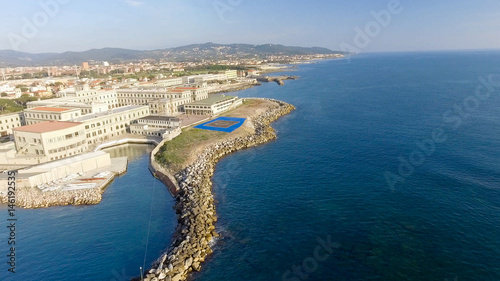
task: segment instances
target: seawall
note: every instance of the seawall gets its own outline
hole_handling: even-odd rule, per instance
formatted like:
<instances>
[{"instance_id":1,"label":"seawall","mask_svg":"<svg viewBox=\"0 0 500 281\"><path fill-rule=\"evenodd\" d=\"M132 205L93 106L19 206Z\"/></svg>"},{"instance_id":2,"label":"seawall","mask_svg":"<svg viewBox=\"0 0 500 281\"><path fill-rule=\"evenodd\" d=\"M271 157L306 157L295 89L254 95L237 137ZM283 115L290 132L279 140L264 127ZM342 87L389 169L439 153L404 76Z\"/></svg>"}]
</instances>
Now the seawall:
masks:
<instances>
[{"instance_id":1,"label":"seawall","mask_svg":"<svg viewBox=\"0 0 500 281\"><path fill-rule=\"evenodd\" d=\"M255 130L253 134L217 142L204 149L193 163L175 175L178 191L175 196L176 200L175 210L177 214L178 222L170 248L159 258L145 276L144 280L156 281L160 280L175 281L186 280L190 272L201 270L201 264L212 251L211 244L214 238L218 237L214 224L217 220L211 180L217 161L226 155L241 149L256 146L276 138L275 132L269 124L280 117L289 113L295 108L291 105L278 100L264 99L274 102L275 106L269 108L263 113L257 116L249 118ZM151 162L154 162L154 154L152 154ZM139 277L133 280L140 280Z\"/></svg>"}]
</instances>

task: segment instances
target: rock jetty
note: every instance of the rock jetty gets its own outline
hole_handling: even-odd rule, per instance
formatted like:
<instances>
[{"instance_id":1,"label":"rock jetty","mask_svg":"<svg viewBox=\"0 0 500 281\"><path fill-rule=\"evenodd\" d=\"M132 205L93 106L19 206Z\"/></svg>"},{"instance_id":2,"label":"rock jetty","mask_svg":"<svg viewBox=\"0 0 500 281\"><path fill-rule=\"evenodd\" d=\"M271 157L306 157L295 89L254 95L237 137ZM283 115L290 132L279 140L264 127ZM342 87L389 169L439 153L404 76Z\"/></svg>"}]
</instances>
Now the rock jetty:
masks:
<instances>
[{"instance_id":1,"label":"rock jetty","mask_svg":"<svg viewBox=\"0 0 500 281\"><path fill-rule=\"evenodd\" d=\"M19 188L16 193L16 206L29 209L34 208L42 208L54 206L73 205L85 205L98 204L102 199L102 190L99 188L84 189L67 191L56 191L44 192L31 188ZM7 198L2 196L2 203L7 203Z\"/></svg>"},{"instance_id":2,"label":"rock jetty","mask_svg":"<svg viewBox=\"0 0 500 281\"><path fill-rule=\"evenodd\" d=\"M254 129L254 133L244 136L218 142L213 144L206 148L200 153L195 161L183 170L174 175L180 189L176 196L175 210L178 218L178 222L170 248L156 261L151 269L145 272L144 280L153 281L165 280L170 281L186 280L190 272L201 270L201 264L212 251L213 239L219 236L215 229L215 223L217 219L211 180L217 161L226 155L241 149L256 146L276 138L275 131L269 124L280 117L289 113L294 110L294 106L278 100L264 99L273 102L274 106L270 106L261 114L248 119ZM139 277L133 280L140 280Z\"/></svg>"}]
</instances>

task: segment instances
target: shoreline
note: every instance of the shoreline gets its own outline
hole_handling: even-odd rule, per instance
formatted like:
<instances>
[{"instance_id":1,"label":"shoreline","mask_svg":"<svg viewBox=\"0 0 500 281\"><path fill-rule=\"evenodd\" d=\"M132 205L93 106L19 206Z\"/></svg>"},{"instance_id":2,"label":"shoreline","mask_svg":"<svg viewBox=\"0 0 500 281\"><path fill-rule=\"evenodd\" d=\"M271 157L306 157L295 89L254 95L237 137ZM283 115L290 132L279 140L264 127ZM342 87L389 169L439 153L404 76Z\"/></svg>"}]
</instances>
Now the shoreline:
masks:
<instances>
[{"instance_id":1,"label":"shoreline","mask_svg":"<svg viewBox=\"0 0 500 281\"><path fill-rule=\"evenodd\" d=\"M248 118L255 131L239 137L216 141L205 147L195 160L186 167L169 178L174 178L179 190L175 196L176 202L175 207L178 223L173 236L172 242L169 248L152 266L144 277L145 281L167 280L174 281L186 280L192 271L199 271L205 258L213 252L212 245L213 239L220 235L214 230L217 217L211 179L214 173L216 163L222 158L234 152L245 148L254 147L277 138L276 134L270 124L282 116L287 115L296 108L292 105L275 99L256 98L274 103L274 107L269 107L262 113ZM139 277L132 280L141 280ZM155 159L153 154L150 159Z\"/></svg>"}]
</instances>

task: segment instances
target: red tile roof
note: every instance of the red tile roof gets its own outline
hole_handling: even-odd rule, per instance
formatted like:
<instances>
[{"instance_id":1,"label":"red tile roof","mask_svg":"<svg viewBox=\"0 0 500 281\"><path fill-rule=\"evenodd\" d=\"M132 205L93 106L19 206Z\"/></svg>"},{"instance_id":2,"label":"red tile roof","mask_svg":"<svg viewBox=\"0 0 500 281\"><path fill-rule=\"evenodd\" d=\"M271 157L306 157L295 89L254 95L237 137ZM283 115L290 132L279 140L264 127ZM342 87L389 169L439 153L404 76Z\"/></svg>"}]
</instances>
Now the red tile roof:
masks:
<instances>
[{"instance_id":1,"label":"red tile roof","mask_svg":"<svg viewBox=\"0 0 500 281\"><path fill-rule=\"evenodd\" d=\"M62 112L70 110L71 109L66 108L50 107L37 107L30 110L46 111L51 112Z\"/></svg>"}]
</instances>

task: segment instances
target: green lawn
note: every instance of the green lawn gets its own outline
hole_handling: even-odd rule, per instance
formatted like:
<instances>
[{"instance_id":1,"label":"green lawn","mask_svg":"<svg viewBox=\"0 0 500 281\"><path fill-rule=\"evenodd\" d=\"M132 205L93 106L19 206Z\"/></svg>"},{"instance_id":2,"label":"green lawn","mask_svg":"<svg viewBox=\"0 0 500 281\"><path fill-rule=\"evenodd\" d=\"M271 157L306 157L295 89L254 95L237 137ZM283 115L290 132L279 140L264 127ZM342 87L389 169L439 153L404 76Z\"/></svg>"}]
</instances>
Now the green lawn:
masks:
<instances>
[{"instance_id":1,"label":"green lawn","mask_svg":"<svg viewBox=\"0 0 500 281\"><path fill-rule=\"evenodd\" d=\"M197 146L205 142L220 138L228 134L224 132L211 131L193 128L185 128L179 136L170 141L166 142L164 146L160 148L159 152L155 155L156 159L161 165L165 166L174 171L180 170L182 165L187 159L189 152Z\"/></svg>"},{"instance_id":2,"label":"green lawn","mask_svg":"<svg viewBox=\"0 0 500 281\"><path fill-rule=\"evenodd\" d=\"M22 111L23 109L23 107L22 106L17 104L14 100L6 99L0 99L0 114L4 114L9 113Z\"/></svg>"}]
</instances>

